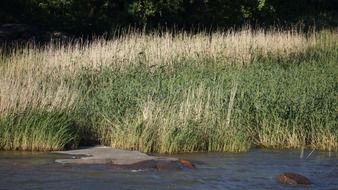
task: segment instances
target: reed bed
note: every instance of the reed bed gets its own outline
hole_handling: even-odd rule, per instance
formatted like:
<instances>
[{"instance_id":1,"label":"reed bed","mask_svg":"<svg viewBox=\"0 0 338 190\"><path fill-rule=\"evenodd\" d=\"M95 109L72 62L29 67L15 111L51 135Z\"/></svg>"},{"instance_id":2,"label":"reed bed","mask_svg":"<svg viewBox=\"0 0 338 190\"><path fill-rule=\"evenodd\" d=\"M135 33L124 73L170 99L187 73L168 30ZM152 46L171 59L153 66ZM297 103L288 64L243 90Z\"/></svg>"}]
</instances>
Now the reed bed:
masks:
<instances>
[{"instance_id":1,"label":"reed bed","mask_svg":"<svg viewBox=\"0 0 338 190\"><path fill-rule=\"evenodd\" d=\"M261 30L242 29L237 31L191 34L182 32L178 34L166 33L127 33L111 40L97 39L91 42L80 41L67 44L49 44L43 47L36 47L30 44L23 48L15 48L8 54L3 53L0 62L0 138L0 149L16 149L51 150L77 146L78 141L83 144L91 143L108 145L112 147L164 153L203 151L227 151L236 152L247 151L250 147L259 146L274 148L295 148L306 147L337 152L338 144L337 115L337 63L338 42L337 33L325 31L307 34L295 31ZM48 138L41 138L37 141L30 140L34 133L63 134L64 130L72 136L59 135L59 144ZM40 113L52 115L62 113L59 118L67 118L67 121L55 126L55 117L38 122L34 118L47 118ZM22 117L24 122L10 122L14 118Z\"/></svg>"},{"instance_id":2,"label":"reed bed","mask_svg":"<svg viewBox=\"0 0 338 190\"><path fill-rule=\"evenodd\" d=\"M0 149L7 150L19 150L23 151L30 150L37 151L60 150L64 149L66 147L71 148L71 146L77 144L76 140L77 138L76 129L74 129L74 125L70 119L66 115L62 113L35 112L31 111L30 113L23 113L10 115L6 119L2 119L0 125L0 135L1 139L0 144Z\"/></svg>"}]
</instances>

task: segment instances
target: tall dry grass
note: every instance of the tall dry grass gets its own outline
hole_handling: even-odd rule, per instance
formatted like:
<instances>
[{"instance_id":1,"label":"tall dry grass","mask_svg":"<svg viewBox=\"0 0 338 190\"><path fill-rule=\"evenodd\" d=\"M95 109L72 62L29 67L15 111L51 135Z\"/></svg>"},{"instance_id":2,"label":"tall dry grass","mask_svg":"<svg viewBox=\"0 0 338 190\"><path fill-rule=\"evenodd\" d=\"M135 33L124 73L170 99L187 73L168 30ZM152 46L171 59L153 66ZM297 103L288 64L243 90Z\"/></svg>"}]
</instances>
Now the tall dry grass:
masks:
<instances>
[{"instance_id":1,"label":"tall dry grass","mask_svg":"<svg viewBox=\"0 0 338 190\"><path fill-rule=\"evenodd\" d=\"M337 44L336 33L323 34L319 33L305 34L296 31L262 30L243 29L238 31L229 31L207 34L202 32L194 35L182 32L178 34L166 33L143 34L139 33L127 33L108 41L99 38L91 42L80 41L67 44L49 44L43 47L36 47L30 44L23 48L17 48L8 54L2 53L0 60L0 121L4 120L0 126L0 136L5 137L0 147L23 149L34 147L49 149L59 149L67 145L59 140L44 139L42 134L37 144L28 141L25 137L40 131L46 133L50 123L57 119L47 116L60 112L66 113L61 117L66 117L69 127L51 127L52 133L63 134L59 137L70 143L79 140L63 135L65 130L72 134L79 133L83 141L91 141L119 148L136 149L146 152L232 151L236 152L248 150L253 145L276 148L297 148L306 146L323 150L337 151L338 143L338 134L333 117L333 107L338 103L332 97L335 64ZM11 120L10 116L18 114L27 120L41 116L41 112L47 112L46 118L41 119L41 128ZM75 132L72 122L76 123L79 128ZM51 141L44 147L43 141ZM13 143L11 138L20 140ZM59 144L51 146L55 140Z\"/></svg>"},{"instance_id":2,"label":"tall dry grass","mask_svg":"<svg viewBox=\"0 0 338 190\"><path fill-rule=\"evenodd\" d=\"M24 48L0 58L0 117L10 112L15 112L33 108L58 109L72 107L78 93L72 82L83 66L92 70L98 69L102 66L107 66L113 69L124 69L131 65L142 64L155 67L162 64L170 64L178 60L192 60L198 63L206 59L212 59L223 64L248 64L258 55L266 56L272 54L286 56L303 51L316 44L312 37L306 38L304 34L293 31L271 31L244 29L240 31L217 32L209 35L204 33L193 35L183 33L175 35L168 33L162 35L156 34L147 35L138 33L127 34L113 40L107 41L102 39L98 39L92 42L63 45L53 44L38 48L31 44Z\"/></svg>"}]
</instances>

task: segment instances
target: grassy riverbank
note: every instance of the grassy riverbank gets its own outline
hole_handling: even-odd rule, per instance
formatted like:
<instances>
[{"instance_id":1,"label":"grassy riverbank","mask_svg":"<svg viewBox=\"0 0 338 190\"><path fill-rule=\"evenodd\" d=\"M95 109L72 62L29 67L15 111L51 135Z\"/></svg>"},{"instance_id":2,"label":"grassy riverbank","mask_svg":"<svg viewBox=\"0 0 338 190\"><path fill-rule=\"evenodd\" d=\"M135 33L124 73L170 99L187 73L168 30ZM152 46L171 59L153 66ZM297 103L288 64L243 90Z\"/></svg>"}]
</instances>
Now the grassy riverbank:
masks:
<instances>
[{"instance_id":1,"label":"grassy riverbank","mask_svg":"<svg viewBox=\"0 0 338 190\"><path fill-rule=\"evenodd\" d=\"M80 43L69 45L49 45L43 48L27 46L27 48L14 50L11 54L2 56L0 63L0 149L21 150L58 150L67 147L74 147L81 143L95 143L109 145L116 148L135 149L147 152L157 152L166 153L200 151L247 151L250 147L257 146L273 148L295 148L306 147L330 151L338 151L337 107L338 65L338 34L334 32L321 32L310 34L304 34L293 31L253 31L245 29L241 31L221 33L191 35L182 33L177 35L165 34L144 35L136 33L123 35L115 40L107 41L99 39L90 44Z\"/></svg>"}]
</instances>

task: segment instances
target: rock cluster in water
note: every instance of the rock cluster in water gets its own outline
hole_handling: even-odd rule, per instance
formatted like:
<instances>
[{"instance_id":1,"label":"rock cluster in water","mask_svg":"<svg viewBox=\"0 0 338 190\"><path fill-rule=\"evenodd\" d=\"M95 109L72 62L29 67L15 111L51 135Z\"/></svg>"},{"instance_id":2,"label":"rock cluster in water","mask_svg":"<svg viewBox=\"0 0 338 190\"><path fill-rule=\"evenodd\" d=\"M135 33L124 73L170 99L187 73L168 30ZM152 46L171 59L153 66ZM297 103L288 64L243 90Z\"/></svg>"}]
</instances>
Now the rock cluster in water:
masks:
<instances>
[{"instance_id":1,"label":"rock cluster in water","mask_svg":"<svg viewBox=\"0 0 338 190\"><path fill-rule=\"evenodd\" d=\"M66 164L107 164L114 169L142 170L153 169L161 171L166 170L194 169L195 165L191 162L187 160L182 160L175 158L164 157L152 156L136 151L121 150L108 147L91 147L82 149L67 151L58 151L53 153L59 153L63 154L72 155L73 157L69 159L60 159L56 160L57 163Z\"/></svg>"}]
</instances>

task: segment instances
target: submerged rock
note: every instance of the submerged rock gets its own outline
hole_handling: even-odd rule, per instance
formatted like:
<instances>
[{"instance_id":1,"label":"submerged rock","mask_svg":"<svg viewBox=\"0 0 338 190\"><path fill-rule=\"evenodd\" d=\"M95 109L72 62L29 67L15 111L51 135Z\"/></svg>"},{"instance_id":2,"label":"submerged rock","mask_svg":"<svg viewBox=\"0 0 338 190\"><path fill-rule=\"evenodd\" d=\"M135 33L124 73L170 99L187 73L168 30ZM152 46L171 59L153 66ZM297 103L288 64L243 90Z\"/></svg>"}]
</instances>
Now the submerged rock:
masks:
<instances>
[{"instance_id":1,"label":"submerged rock","mask_svg":"<svg viewBox=\"0 0 338 190\"><path fill-rule=\"evenodd\" d=\"M172 171L186 169L184 168L191 169L187 167L186 167L179 162L179 160L168 160L164 159L158 160L160 159L156 159L154 160L148 160L139 162L132 164L127 165L125 164L121 165L117 164L113 164L111 165L114 170L124 170L141 171L148 170L167 171Z\"/></svg>"},{"instance_id":2,"label":"submerged rock","mask_svg":"<svg viewBox=\"0 0 338 190\"><path fill-rule=\"evenodd\" d=\"M194 165L191 161L187 160L179 160L179 163L183 166L190 169L195 169L195 163Z\"/></svg>"},{"instance_id":3,"label":"submerged rock","mask_svg":"<svg viewBox=\"0 0 338 190\"><path fill-rule=\"evenodd\" d=\"M309 185L313 183L307 178L306 177L296 173L284 172L277 176L277 181L282 184L297 185Z\"/></svg>"},{"instance_id":4,"label":"submerged rock","mask_svg":"<svg viewBox=\"0 0 338 190\"><path fill-rule=\"evenodd\" d=\"M108 147L90 147L81 149L69 151L58 151L53 153L67 154L74 156L70 159L57 159L56 162L63 164L107 164L111 166L115 170L125 169L132 170L145 170L152 169L161 171L168 170L178 170L186 168L191 169L195 168L195 165L191 162L187 160L180 160L175 158L152 156L136 151L121 150Z\"/></svg>"}]
</instances>

